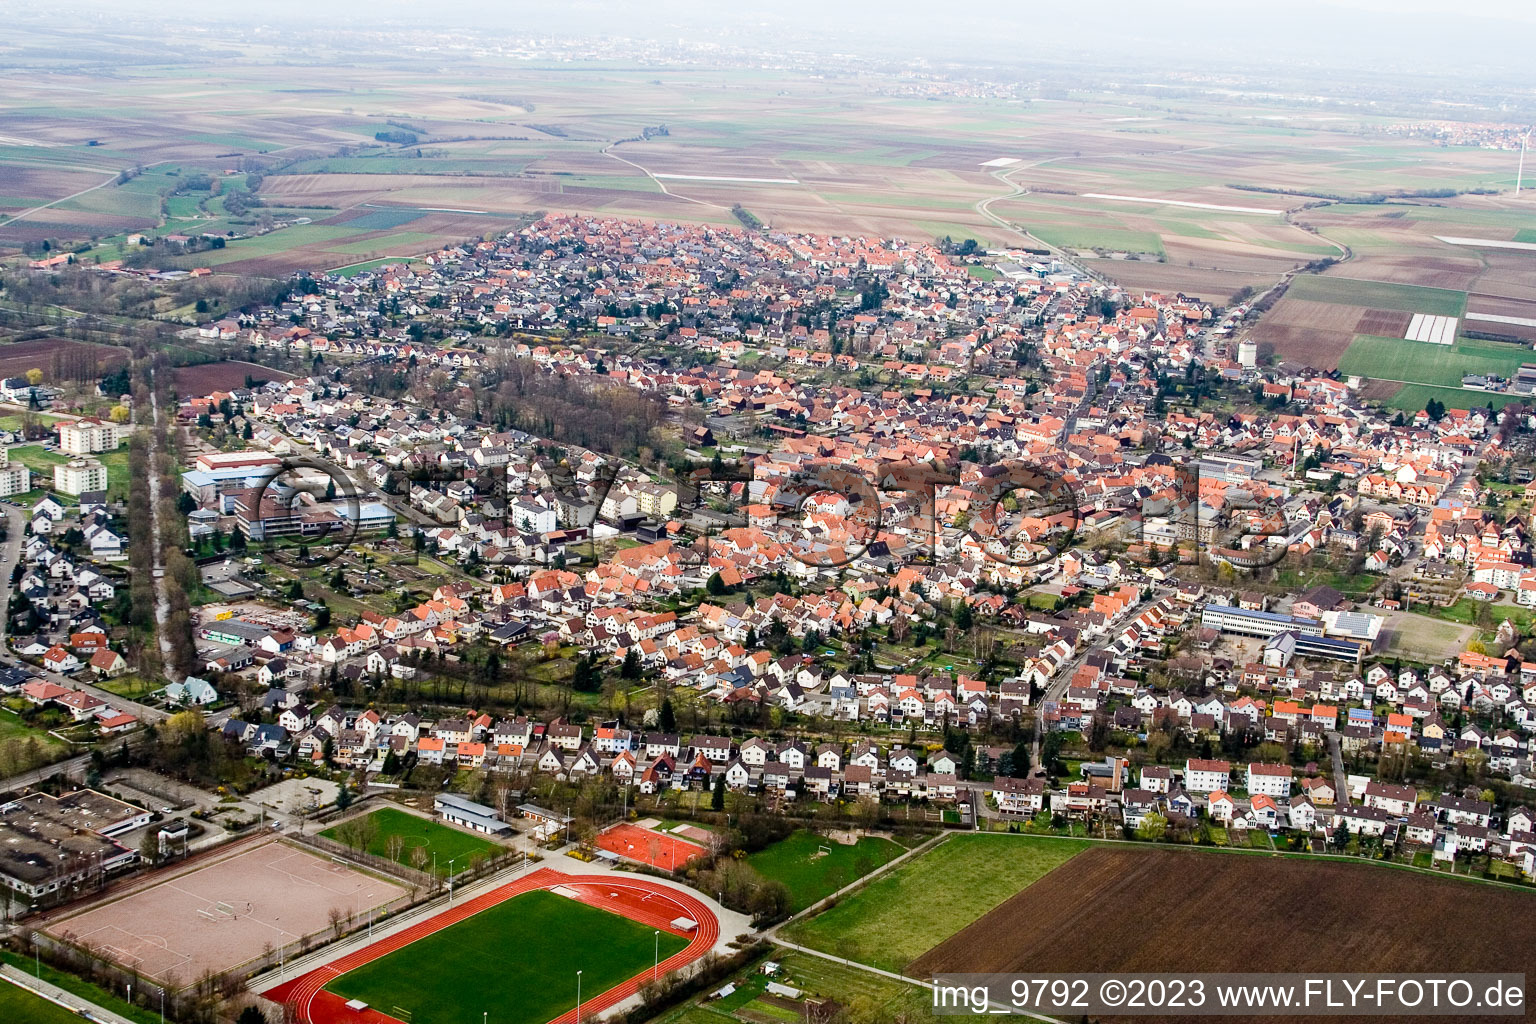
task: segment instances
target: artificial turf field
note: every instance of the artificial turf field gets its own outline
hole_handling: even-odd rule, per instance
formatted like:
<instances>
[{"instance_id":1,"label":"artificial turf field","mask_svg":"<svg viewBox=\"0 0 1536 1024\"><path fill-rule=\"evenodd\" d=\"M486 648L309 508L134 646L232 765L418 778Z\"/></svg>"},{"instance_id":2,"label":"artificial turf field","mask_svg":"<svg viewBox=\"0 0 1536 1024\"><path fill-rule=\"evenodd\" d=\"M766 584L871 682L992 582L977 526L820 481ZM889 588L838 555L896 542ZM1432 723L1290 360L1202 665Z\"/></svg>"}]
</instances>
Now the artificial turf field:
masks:
<instances>
[{"instance_id":1,"label":"artificial turf field","mask_svg":"<svg viewBox=\"0 0 1536 1024\"><path fill-rule=\"evenodd\" d=\"M581 970L583 998L596 996L651 967L656 950L654 928L543 889L522 894L337 977L324 987L346 999L360 999L379 1012L399 1016L398 1009L408 1010L411 1024L464 1024L478 1009L492 1012L500 1024L545 1024L575 1007L577 970ZM664 931L660 933L659 957L663 961L687 947L687 940Z\"/></svg>"},{"instance_id":2,"label":"artificial turf field","mask_svg":"<svg viewBox=\"0 0 1536 1024\"><path fill-rule=\"evenodd\" d=\"M507 852L505 847L472 834L393 808L380 808L369 815L377 830L367 847L367 852L385 858L390 856L389 841L392 836L401 835L405 841L397 858L398 863L413 866L412 850L417 847L426 848L427 858L422 870L432 872L434 853L437 874L447 876L450 861L454 862L454 871L461 871L469 866L474 858L497 855ZM327 838L345 843L340 826L320 833Z\"/></svg>"}]
</instances>

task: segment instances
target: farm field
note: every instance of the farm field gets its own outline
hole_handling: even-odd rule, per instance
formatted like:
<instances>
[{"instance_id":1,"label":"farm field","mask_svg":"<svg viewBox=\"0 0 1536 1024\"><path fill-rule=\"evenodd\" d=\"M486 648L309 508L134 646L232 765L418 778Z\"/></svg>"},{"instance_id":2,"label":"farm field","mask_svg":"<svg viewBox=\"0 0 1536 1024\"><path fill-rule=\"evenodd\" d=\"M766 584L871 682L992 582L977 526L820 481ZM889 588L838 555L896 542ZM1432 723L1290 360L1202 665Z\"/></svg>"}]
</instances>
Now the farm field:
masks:
<instances>
[{"instance_id":1,"label":"farm field","mask_svg":"<svg viewBox=\"0 0 1536 1024\"><path fill-rule=\"evenodd\" d=\"M128 349L61 338L47 338L0 344L0 378L24 376L29 369L43 370L45 384L54 384L77 372L83 379L96 380L126 364L129 358Z\"/></svg>"},{"instance_id":2,"label":"farm field","mask_svg":"<svg viewBox=\"0 0 1536 1024\"><path fill-rule=\"evenodd\" d=\"M249 231L258 218L226 210L224 196L252 180L273 217L299 212L313 221L199 255L222 270L263 275L364 262L503 229L517 217L545 210L660 218L735 226L730 207L740 202L774 228L921 239L945 235L1010 246L1026 238L974 208L994 198L997 216L1065 246L1166 253L1167 264L1113 264L1105 272L1133 287L1187 288L1215 301L1353 241L1304 231L1277 214L1310 201L1264 189L1360 194L1427 188L1509 188L1514 172L1502 154L1319 124L1312 108L1169 95L1150 108L1138 97L1083 91L1071 104L960 97L926 101L854 82L727 68L633 68L577 63L557 68L467 58L446 71L426 55L386 63L303 64L304 89L275 88L295 67L232 39L216 80L199 83L195 109L189 109L185 66L144 68L127 87L102 97L88 74L57 69L47 80L20 78L7 97L7 145L0 145L0 210L14 211L104 186L0 226L0 244L75 237L120 238L125 231ZM1456 205L1492 217L1507 203L1498 196L1445 201L1446 222L1404 219L1407 231L1479 233L1454 217ZM1320 222L1365 237L1377 233L1382 205L1358 204L1364 212L1307 211ZM412 143L379 142L373 136L409 110ZM213 174L221 187L171 194L193 172ZM168 44L204 49L209 39L173 28ZM637 126L659 124L669 131L637 140ZM77 125L89 113L94 146L82 139ZM143 174L117 185L116 171L137 166ZM1507 233L1536 227L1536 220L1520 219ZM1085 193L1152 201L1118 202Z\"/></svg>"},{"instance_id":3,"label":"farm field","mask_svg":"<svg viewBox=\"0 0 1536 1024\"><path fill-rule=\"evenodd\" d=\"M1534 361L1531 349L1515 344L1460 338L1452 345L1437 345L1400 338L1356 335L1337 365L1341 373L1460 389L1463 374L1491 374L1511 378L1521 364ZM1468 405L1482 405L1485 396L1481 392L1461 391L1462 399Z\"/></svg>"},{"instance_id":4,"label":"farm field","mask_svg":"<svg viewBox=\"0 0 1536 1024\"><path fill-rule=\"evenodd\" d=\"M1330 276L1304 275L1294 279L1286 296L1314 302L1457 317L1465 314L1466 294L1452 290Z\"/></svg>"},{"instance_id":5,"label":"farm field","mask_svg":"<svg viewBox=\"0 0 1536 1024\"><path fill-rule=\"evenodd\" d=\"M1373 388L1367 396L1382 403L1388 408L1409 412L1416 412L1424 409L1431 398L1436 399L1448 408L1486 408L1490 406L1497 410L1514 401L1524 400L1522 396L1515 394L1493 394L1438 385L1412 384L1397 385L1382 381L1372 383L1380 387L1380 392Z\"/></svg>"},{"instance_id":6,"label":"farm field","mask_svg":"<svg viewBox=\"0 0 1536 1024\"><path fill-rule=\"evenodd\" d=\"M343 974L325 987L346 999L360 999L386 1013L396 1006L409 1011L412 1024L462 1024L468 985L481 1004L497 1008L499 1019L509 1024L544 1024L575 1007L575 970L581 968L583 993L592 997L638 974L653 962L657 947L652 927L545 890L524 893ZM663 931L659 940L659 957L664 960L688 946L683 938Z\"/></svg>"},{"instance_id":7,"label":"farm field","mask_svg":"<svg viewBox=\"0 0 1536 1024\"><path fill-rule=\"evenodd\" d=\"M798 912L890 861L904 852L900 845L891 840L879 837L860 837L855 845L846 845L809 831L797 831L784 840L749 856L748 863L765 878L784 882L790 891L792 911Z\"/></svg>"},{"instance_id":8,"label":"farm field","mask_svg":"<svg viewBox=\"0 0 1536 1024\"><path fill-rule=\"evenodd\" d=\"M179 393L185 396L205 396L215 391L225 391L245 387L248 377L253 382L292 379L292 374L258 364L234 360L179 367L173 371L174 383Z\"/></svg>"},{"instance_id":9,"label":"farm field","mask_svg":"<svg viewBox=\"0 0 1536 1024\"><path fill-rule=\"evenodd\" d=\"M912 963L907 972L917 978L948 971L994 972L1029 971L1143 972L1252 970L1252 951L1265 950L1265 971L1314 971L1319 964L1347 964L1354 971L1536 971L1536 894L1362 863L1215 853L1192 850L1099 847L1061 865L1044 884L1033 885ZM1242 912L1233 911L1232 894L1242 892ZM1178 898L1170 898L1169 884L1178 884Z\"/></svg>"},{"instance_id":10,"label":"farm field","mask_svg":"<svg viewBox=\"0 0 1536 1024\"><path fill-rule=\"evenodd\" d=\"M392 857L398 863L415 866L413 850L420 848L426 850L426 858L419 869L447 876L450 861L456 861L454 870L461 870L474 860L505 852L505 847L470 833L393 808L379 808L365 817L375 826L375 833L366 848L367 853L391 859L391 840L398 836L402 841L398 854ZM337 826L324 831L320 834L334 841L345 843L343 827Z\"/></svg>"},{"instance_id":11,"label":"farm field","mask_svg":"<svg viewBox=\"0 0 1536 1024\"><path fill-rule=\"evenodd\" d=\"M1023 888L1084 850L1089 844L1082 841L979 834L956 835L814 917L797 922L783 931L788 940L895 972Z\"/></svg>"}]
</instances>

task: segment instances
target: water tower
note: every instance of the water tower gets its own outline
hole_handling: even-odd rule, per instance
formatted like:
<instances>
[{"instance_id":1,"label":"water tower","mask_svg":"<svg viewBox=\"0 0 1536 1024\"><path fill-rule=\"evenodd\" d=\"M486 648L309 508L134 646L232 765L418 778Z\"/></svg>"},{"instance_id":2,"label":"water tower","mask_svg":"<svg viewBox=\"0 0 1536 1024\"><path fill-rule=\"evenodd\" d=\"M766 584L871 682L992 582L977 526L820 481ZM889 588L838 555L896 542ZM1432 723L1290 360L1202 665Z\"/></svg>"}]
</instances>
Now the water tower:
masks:
<instances>
[{"instance_id":1,"label":"water tower","mask_svg":"<svg viewBox=\"0 0 1536 1024\"><path fill-rule=\"evenodd\" d=\"M1257 344L1252 338L1245 338L1239 342L1238 351L1238 360L1241 366L1250 369L1257 368Z\"/></svg>"}]
</instances>

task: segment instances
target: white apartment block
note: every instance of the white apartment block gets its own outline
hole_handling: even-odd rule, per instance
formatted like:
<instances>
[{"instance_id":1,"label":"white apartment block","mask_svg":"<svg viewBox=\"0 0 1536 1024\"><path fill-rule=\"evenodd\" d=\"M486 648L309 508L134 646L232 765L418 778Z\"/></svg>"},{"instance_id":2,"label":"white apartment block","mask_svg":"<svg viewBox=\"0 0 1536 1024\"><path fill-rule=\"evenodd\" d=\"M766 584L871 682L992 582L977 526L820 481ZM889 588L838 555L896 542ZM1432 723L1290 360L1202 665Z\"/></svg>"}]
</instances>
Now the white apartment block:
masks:
<instances>
[{"instance_id":1,"label":"white apartment block","mask_svg":"<svg viewBox=\"0 0 1536 1024\"><path fill-rule=\"evenodd\" d=\"M1261 763L1250 763L1248 767L1247 780L1247 788L1250 795L1264 794L1277 800L1289 800L1293 774L1290 766L1285 765Z\"/></svg>"},{"instance_id":2,"label":"white apartment block","mask_svg":"<svg viewBox=\"0 0 1536 1024\"><path fill-rule=\"evenodd\" d=\"M108 451L115 451L121 443L123 430L117 423L90 418L58 423L61 451L66 454L77 455L88 455Z\"/></svg>"},{"instance_id":3,"label":"white apartment block","mask_svg":"<svg viewBox=\"0 0 1536 1024\"><path fill-rule=\"evenodd\" d=\"M108 482L108 471L104 464L95 459L81 458L54 466L54 489L66 495L77 496L85 492L106 490Z\"/></svg>"},{"instance_id":4,"label":"white apartment block","mask_svg":"<svg viewBox=\"0 0 1536 1024\"><path fill-rule=\"evenodd\" d=\"M1205 793L1228 789L1230 785L1230 763L1222 760L1188 759L1186 763L1184 785L1186 790L1192 793Z\"/></svg>"},{"instance_id":5,"label":"white apartment block","mask_svg":"<svg viewBox=\"0 0 1536 1024\"><path fill-rule=\"evenodd\" d=\"M19 463L13 464L9 461L9 450L0 448L0 498L8 497L31 490L30 472L26 466Z\"/></svg>"}]
</instances>

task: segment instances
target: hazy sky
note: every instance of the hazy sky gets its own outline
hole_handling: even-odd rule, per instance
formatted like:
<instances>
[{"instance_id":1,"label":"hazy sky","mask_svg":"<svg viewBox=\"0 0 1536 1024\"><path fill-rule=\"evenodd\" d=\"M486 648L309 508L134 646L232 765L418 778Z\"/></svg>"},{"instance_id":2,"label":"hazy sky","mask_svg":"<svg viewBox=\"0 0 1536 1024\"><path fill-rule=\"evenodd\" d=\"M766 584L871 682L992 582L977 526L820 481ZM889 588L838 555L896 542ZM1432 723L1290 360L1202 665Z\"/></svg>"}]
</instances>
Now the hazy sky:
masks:
<instances>
[{"instance_id":1,"label":"hazy sky","mask_svg":"<svg viewBox=\"0 0 1536 1024\"><path fill-rule=\"evenodd\" d=\"M212 4L196 0L18 0L31 13L66 20L86 10L118 20L129 10L194 25L205 20L291 26L302 38L319 24L341 23L361 30L385 22L389 27L561 35L590 34L813 50L941 61L1028 62L1057 58L1079 62L1103 58L1105 74L1119 74L1127 62L1189 72L1209 63L1252 67L1325 64L1343 71L1479 73L1507 67L1514 80L1536 88L1536 62L1531 59L1536 4L1528 0L1264 0L1100 0L1091 4L1029 2L1010 4L920 0L764 0L752 5L708 0L332 0L264 0L257 4Z\"/></svg>"}]
</instances>

